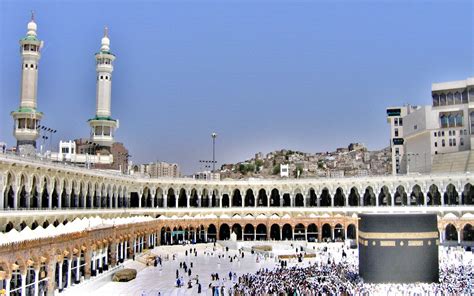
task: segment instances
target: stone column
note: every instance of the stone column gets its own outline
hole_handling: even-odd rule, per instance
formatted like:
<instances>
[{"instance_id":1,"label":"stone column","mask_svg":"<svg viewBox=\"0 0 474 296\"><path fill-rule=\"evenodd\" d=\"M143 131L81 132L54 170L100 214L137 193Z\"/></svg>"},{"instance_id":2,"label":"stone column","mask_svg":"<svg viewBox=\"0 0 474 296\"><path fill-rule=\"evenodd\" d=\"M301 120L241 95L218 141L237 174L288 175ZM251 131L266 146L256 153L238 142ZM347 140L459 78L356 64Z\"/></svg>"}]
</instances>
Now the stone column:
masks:
<instances>
[{"instance_id":1,"label":"stone column","mask_svg":"<svg viewBox=\"0 0 474 296\"><path fill-rule=\"evenodd\" d=\"M167 194L165 193L163 193L163 208L167 208Z\"/></svg>"},{"instance_id":2,"label":"stone column","mask_svg":"<svg viewBox=\"0 0 474 296\"><path fill-rule=\"evenodd\" d=\"M70 287L71 285L71 281L72 277L71 272L72 274L72 262L73 258L72 255L69 259L68 257L68 264L67 281L67 287Z\"/></svg>"},{"instance_id":3,"label":"stone column","mask_svg":"<svg viewBox=\"0 0 474 296\"><path fill-rule=\"evenodd\" d=\"M128 259L128 255L127 251L128 245L128 241L125 241L124 244L124 250L123 248L124 255L124 259Z\"/></svg>"},{"instance_id":4,"label":"stone column","mask_svg":"<svg viewBox=\"0 0 474 296\"><path fill-rule=\"evenodd\" d=\"M21 278L21 295L26 295L26 270L24 274L23 272L20 274Z\"/></svg>"},{"instance_id":5,"label":"stone column","mask_svg":"<svg viewBox=\"0 0 474 296\"><path fill-rule=\"evenodd\" d=\"M442 190L440 192L440 196L441 206L444 206L445 204L444 196L446 191Z\"/></svg>"},{"instance_id":6,"label":"stone column","mask_svg":"<svg viewBox=\"0 0 474 296\"><path fill-rule=\"evenodd\" d=\"M96 262L98 258L98 267L97 265L98 274L101 273L102 273L103 269L103 248L102 250L101 248L96 256Z\"/></svg>"},{"instance_id":7,"label":"stone column","mask_svg":"<svg viewBox=\"0 0 474 296\"><path fill-rule=\"evenodd\" d=\"M6 186L1 183L0 181L0 209L4 209L5 208L4 199L4 193L6 189Z\"/></svg>"},{"instance_id":8,"label":"stone column","mask_svg":"<svg viewBox=\"0 0 474 296\"><path fill-rule=\"evenodd\" d=\"M207 244L207 231L208 230L204 229L204 240Z\"/></svg>"},{"instance_id":9,"label":"stone column","mask_svg":"<svg viewBox=\"0 0 474 296\"><path fill-rule=\"evenodd\" d=\"M34 277L35 275L34 282L34 296L38 296L39 294L39 274L40 270L39 269L35 269L34 272Z\"/></svg>"},{"instance_id":10,"label":"stone column","mask_svg":"<svg viewBox=\"0 0 474 296\"><path fill-rule=\"evenodd\" d=\"M283 240L283 227L281 226L279 227L280 231L280 240Z\"/></svg>"},{"instance_id":11,"label":"stone column","mask_svg":"<svg viewBox=\"0 0 474 296\"><path fill-rule=\"evenodd\" d=\"M55 269L56 262L50 262L47 267L48 280L47 281L47 296L53 296L55 293L55 273L57 272Z\"/></svg>"},{"instance_id":12,"label":"stone column","mask_svg":"<svg viewBox=\"0 0 474 296\"><path fill-rule=\"evenodd\" d=\"M390 196L391 206L395 206L395 195L397 192L397 190L394 191L390 193L391 197ZM401 196L402 202L403 205L403 196Z\"/></svg>"},{"instance_id":13,"label":"stone column","mask_svg":"<svg viewBox=\"0 0 474 296\"><path fill-rule=\"evenodd\" d=\"M26 208L28 209L30 208L30 204L31 194L30 195L31 189L27 189L25 192Z\"/></svg>"},{"instance_id":14,"label":"stone column","mask_svg":"<svg viewBox=\"0 0 474 296\"><path fill-rule=\"evenodd\" d=\"M376 193L375 195L375 192L374 192L376 204L376 207L379 207L379 197Z\"/></svg>"},{"instance_id":15,"label":"stone column","mask_svg":"<svg viewBox=\"0 0 474 296\"><path fill-rule=\"evenodd\" d=\"M335 192L332 192L330 196L330 202L331 202L330 206L333 207L334 207L334 200Z\"/></svg>"},{"instance_id":16,"label":"stone column","mask_svg":"<svg viewBox=\"0 0 474 296\"><path fill-rule=\"evenodd\" d=\"M80 283L80 257L81 255L79 251L77 258L76 256L76 275L75 282L76 284Z\"/></svg>"},{"instance_id":17,"label":"stone column","mask_svg":"<svg viewBox=\"0 0 474 296\"><path fill-rule=\"evenodd\" d=\"M321 198L322 192L320 194L316 196L316 199L317 207L320 207ZM316 192L315 193L316 195Z\"/></svg>"},{"instance_id":18,"label":"stone column","mask_svg":"<svg viewBox=\"0 0 474 296\"><path fill-rule=\"evenodd\" d=\"M307 229L305 226L304 233L305 237L305 241L308 241L307 230Z\"/></svg>"},{"instance_id":19,"label":"stone column","mask_svg":"<svg viewBox=\"0 0 474 296\"><path fill-rule=\"evenodd\" d=\"M58 275L59 275L58 277L59 281L58 286L58 290L61 292L63 288L62 278L63 272L62 268L63 266L63 262L59 262L59 268Z\"/></svg>"},{"instance_id":20,"label":"stone column","mask_svg":"<svg viewBox=\"0 0 474 296\"><path fill-rule=\"evenodd\" d=\"M10 296L10 288L11 278L5 278L5 284L6 282L5 289L5 294L6 296Z\"/></svg>"},{"instance_id":21,"label":"stone column","mask_svg":"<svg viewBox=\"0 0 474 296\"><path fill-rule=\"evenodd\" d=\"M18 188L16 186L12 186L13 195L14 207L12 208L17 209L18 209L18 198L17 200L18 192Z\"/></svg>"},{"instance_id":22,"label":"stone column","mask_svg":"<svg viewBox=\"0 0 474 296\"><path fill-rule=\"evenodd\" d=\"M85 272L84 277L87 281L91 276L91 250L87 249L84 254L85 260L85 266L84 270Z\"/></svg>"},{"instance_id":23,"label":"stone column","mask_svg":"<svg viewBox=\"0 0 474 296\"><path fill-rule=\"evenodd\" d=\"M256 241L256 227L254 227L254 239L252 240Z\"/></svg>"},{"instance_id":24,"label":"stone column","mask_svg":"<svg viewBox=\"0 0 474 296\"><path fill-rule=\"evenodd\" d=\"M462 243L461 242L461 235L462 233L460 228L457 232L458 232L458 236L457 234L458 240L458 244Z\"/></svg>"},{"instance_id":25,"label":"stone column","mask_svg":"<svg viewBox=\"0 0 474 296\"><path fill-rule=\"evenodd\" d=\"M331 227L331 239L334 240L335 238L335 228L333 227Z\"/></svg>"},{"instance_id":26,"label":"stone column","mask_svg":"<svg viewBox=\"0 0 474 296\"><path fill-rule=\"evenodd\" d=\"M153 208L157 207L155 200L156 192L151 191L150 193L151 197L152 205Z\"/></svg>"}]
</instances>

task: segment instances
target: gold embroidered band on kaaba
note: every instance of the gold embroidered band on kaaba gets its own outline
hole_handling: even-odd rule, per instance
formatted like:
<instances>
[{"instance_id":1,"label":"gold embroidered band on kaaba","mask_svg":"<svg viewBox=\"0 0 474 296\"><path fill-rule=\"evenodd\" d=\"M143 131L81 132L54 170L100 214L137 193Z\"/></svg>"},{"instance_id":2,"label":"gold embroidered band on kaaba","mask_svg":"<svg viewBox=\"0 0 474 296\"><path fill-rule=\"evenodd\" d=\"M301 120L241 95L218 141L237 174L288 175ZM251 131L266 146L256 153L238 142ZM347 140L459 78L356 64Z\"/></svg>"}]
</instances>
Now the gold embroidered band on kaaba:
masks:
<instances>
[{"instance_id":1,"label":"gold embroidered band on kaaba","mask_svg":"<svg viewBox=\"0 0 474 296\"><path fill-rule=\"evenodd\" d=\"M392 233L384 232L367 232L359 231L359 238L366 239L402 239L436 239L440 236L438 236L438 232L396 232Z\"/></svg>"}]
</instances>

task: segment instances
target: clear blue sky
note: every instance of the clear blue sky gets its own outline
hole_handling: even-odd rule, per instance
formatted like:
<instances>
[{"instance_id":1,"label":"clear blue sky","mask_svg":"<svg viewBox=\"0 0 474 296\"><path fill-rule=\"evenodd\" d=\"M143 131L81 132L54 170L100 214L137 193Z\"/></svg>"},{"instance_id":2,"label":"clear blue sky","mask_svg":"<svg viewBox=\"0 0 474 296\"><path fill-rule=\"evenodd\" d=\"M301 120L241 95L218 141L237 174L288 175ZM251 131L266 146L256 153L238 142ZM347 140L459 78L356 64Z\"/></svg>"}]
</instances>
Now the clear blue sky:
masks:
<instances>
[{"instance_id":1,"label":"clear blue sky","mask_svg":"<svg viewBox=\"0 0 474 296\"><path fill-rule=\"evenodd\" d=\"M39 38L45 41L39 68L38 107L45 113L43 124L59 130L55 140L89 136L87 120L95 114L95 66L94 53L99 49L104 25L110 27L111 49L117 56L112 87L112 114L121 121L115 140L125 142L135 163L157 160L178 162L187 174L199 168L198 160L212 158L211 132L217 131L217 160L222 163L248 159L257 151L267 152L283 148L295 149L308 152L329 151L353 141L363 142L371 149L383 148L389 144L388 126L385 117L385 107L404 103L430 104L431 82L465 79L473 75L474 59L473 29L474 25L472 1L342 1L143 1L26 1L1 0L0 5L0 140L14 146L10 112L19 106L20 71L19 39L25 35L31 9L35 10Z\"/></svg>"}]
</instances>

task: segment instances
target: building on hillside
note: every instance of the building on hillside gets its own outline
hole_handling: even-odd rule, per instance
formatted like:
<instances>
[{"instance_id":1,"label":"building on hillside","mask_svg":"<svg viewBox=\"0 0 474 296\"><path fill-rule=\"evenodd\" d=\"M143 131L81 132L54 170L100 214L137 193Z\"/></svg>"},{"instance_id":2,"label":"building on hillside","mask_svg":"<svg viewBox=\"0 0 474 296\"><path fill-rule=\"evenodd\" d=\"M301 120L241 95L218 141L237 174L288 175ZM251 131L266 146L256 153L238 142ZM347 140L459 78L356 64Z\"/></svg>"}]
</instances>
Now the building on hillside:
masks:
<instances>
[{"instance_id":1,"label":"building on hillside","mask_svg":"<svg viewBox=\"0 0 474 296\"><path fill-rule=\"evenodd\" d=\"M193 175L193 179L200 180L210 180L208 181L220 180L220 173L216 172L206 171L201 171L203 172L198 172Z\"/></svg>"},{"instance_id":2,"label":"building on hillside","mask_svg":"<svg viewBox=\"0 0 474 296\"><path fill-rule=\"evenodd\" d=\"M288 178L289 176L289 164L281 164L280 167L280 177L285 178L283 177Z\"/></svg>"},{"instance_id":3,"label":"building on hillside","mask_svg":"<svg viewBox=\"0 0 474 296\"><path fill-rule=\"evenodd\" d=\"M439 83L432 83L432 105L422 106L387 107L387 121L391 127L390 142L392 150L392 174L403 174L413 172L423 173L438 172L440 168L447 171L452 171L454 166L460 170L466 170L467 164L474 139L474 113L474 76L465 80ZM437 159L442 159L440 155L451 155L452 162L445 158L442 162L438 161L438 168L433 167Z\"/></svg>"}]
</instances>

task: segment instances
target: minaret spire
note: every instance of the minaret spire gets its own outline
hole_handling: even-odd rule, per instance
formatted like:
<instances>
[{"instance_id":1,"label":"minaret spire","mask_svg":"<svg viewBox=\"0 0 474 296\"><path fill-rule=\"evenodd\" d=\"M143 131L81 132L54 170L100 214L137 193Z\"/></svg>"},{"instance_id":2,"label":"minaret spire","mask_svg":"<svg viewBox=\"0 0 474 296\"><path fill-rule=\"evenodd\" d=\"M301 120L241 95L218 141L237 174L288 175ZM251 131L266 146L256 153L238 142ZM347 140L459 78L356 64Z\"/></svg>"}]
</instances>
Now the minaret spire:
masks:
<instances>
[{"instance_id":1,"label":"minaret spire","mask_svg":"<svg viewBox=\"0 0 474 296\"><path fill-rule=\"evenodd\" d=\"M31 19L27 25L27 33L25 37L20 40L20 48L22 63L21 67L22 71L20 95L20 104L19 108L11 113L14 120L14 129L13 133L17 141L17 152L23 155L35 155L36 141L39 135L38 127L43 114L37 110L37 93L38 71L38 66L41 55L40 52L43 42L37 38L37 26L34 20L34 13L32 10Z\"/></svg>"},{"instance_id":2,"label":"minaret spire","mask_svg":"<svg viewBox=\"0 0 474 296\"><path fill-rule=\"evenodd\" d=\"M33 21L34 23L35 19L35 13L33 9L31 12L31 21Z\"/></svg>"},{"instance_id":3,"label":"minaret spire","mask_svg":"<svg viewBox=\"0 0 474 296\"><path fill-rule=\"evenodd\" d=\"M91 127L91 140L99 146L108 150L113 143L113 137L114 131L118 126L118 121L111 118L111 89L112 81L113 63L115 59L115 55L110 52L110 43L108 27L104 27L104 35L101 40L101 44L100 51L95 55L96 61L97 88L96 95L96 112L95 117L89 120L89 124ZM103 149L100 148L102 154Z\"/></svg>"}]
</instances>

